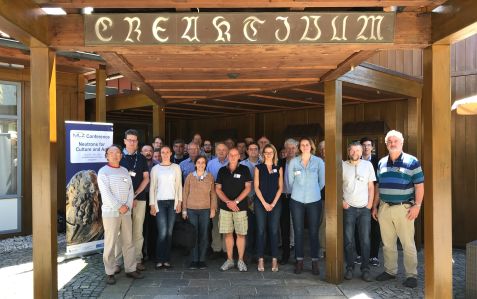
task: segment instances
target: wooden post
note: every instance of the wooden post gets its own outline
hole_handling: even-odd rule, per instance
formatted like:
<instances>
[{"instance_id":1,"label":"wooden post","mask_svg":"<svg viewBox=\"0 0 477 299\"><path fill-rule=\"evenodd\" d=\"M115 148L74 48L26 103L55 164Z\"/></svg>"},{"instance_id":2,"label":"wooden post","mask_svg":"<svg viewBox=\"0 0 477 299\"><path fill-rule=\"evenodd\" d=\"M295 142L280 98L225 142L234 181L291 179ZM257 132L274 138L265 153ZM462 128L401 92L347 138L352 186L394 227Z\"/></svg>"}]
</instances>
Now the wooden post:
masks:
<instances>
[{"instance_id":1,"label":"wooden post","mask_svg":"<svg viewBox=\"0 0 477 299\"><path fill-rule=\"evenodd\" d=\"M56 175L57 171L56 147L57 139L56 104L56 78L55 53L50 51L47 47L30 48L31 62L31 95L30 100L31 112L31 140L32 186L33 240L34 298L57 298L57 227L56 223L57 203Z\"/></svg>"},{"instance_id":2,"label":"wooden post","mask_svg":"<svg viewBox=\"0 0 477 299\"><path fill-rule=\"evenodd\" d=\"M78 75L77 86L77 110L78 108L76 120L80 121L84 121L85 119L85 77L82 73Z\"/></svg>"},{"instance_id":3,"label":"wooden post","mask_svg":"<svg viewBox=\"0 0 477 299\"><path fill-rule=\"evenodd\" d=\"M423 114L424 127L423 160L425 180L424 210L425 284L425 290L426 298L452 298L452 223L451 144L451 110L450 67L450 45L434 45L424 50L424 67Z\"/></svg>"},{"instance_id":4,"label":"wooden post","mask_svg":"<svg viewBox=\"0 0 477 299\"><path fill-rule=\"evenodd\" d=\"M325 98L325 144L326 148L325 169L325 183L326 187L325 191L326 227L326 278L329 283L340 284L343 280L343 264L344 260L343 253L343 226L342 185L342 81L329 81L324 84Z\"/></svg>"},{"instance_id":5,"label":"wooden post","mask_svg":"<svg viewBox=\"0 0 477 299\"><path fill-rule=\"evenodd\" d=\"M153 136L159 136L164 139L165 137L165 112L164 108L154 103L153 108Z\"/></svg>"},{"instance_id":6,"label":"wooden post","mask_svg":"<svg viewBox=\"0 0 477 299\"><path fill-rule=\"evenodd\" d=\"M96 70L96 93L95 108L96 122L106 122L106 68L103 64Z\"/></svg>"}]
</instances>

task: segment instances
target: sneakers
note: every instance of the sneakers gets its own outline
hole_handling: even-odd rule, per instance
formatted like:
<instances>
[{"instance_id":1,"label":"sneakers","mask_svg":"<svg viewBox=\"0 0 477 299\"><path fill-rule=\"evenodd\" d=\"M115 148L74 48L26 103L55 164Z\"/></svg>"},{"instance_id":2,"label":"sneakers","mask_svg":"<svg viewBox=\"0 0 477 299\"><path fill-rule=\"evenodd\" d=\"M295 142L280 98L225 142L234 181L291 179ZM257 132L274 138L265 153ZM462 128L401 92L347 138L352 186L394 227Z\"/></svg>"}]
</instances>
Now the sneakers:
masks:
<instances>
[{"instance_id":1,"label":"sneakers","mask_svg":"<svg viewBox=\"0 0 477 299\"><path fill-rule=\"evenodd\" d=\"M347 269L345 273L344 278L347 280L351 280L353 277L353 270L351 269Z\"/></svg>"},{"instance_id":2,"label":"sneakers","mask_svg":"<svg viewBox=\"0 0 477 299\"><path fill-rule=\"evenodd\" d=\"M145 277L139 272L137 271L133 271L135 272L130 272L126 273L126 276L130 278L137 279L141 279Z\"/></svg>"},{"instance_id":3,"label":"sneakers","mask_svg":"<svg viewBox=\"0 0 477 299\"><path fill-rule=\"evenodd\" d=\"M191 262L189 265L189 269L194 270L198 269L199 267L198 262Z\"/></svg>"},{"instance_id":4,"label":"sneakers","mask_svg":"<svg viewBox=\"0 0 477 299\"><path fill-rule=\"evenodd\" d=\"M417 287L417 279L413 277L409 277L403 282L403 286L410 288L414 288Z\"/></svg>"},{"instance_id":5,"label":"sneakers","mask_svg":"<svg viewBox=\"0 0 477 299\"><path fill-rule=\"evenodd\" d=\"M114 285L116 282L114 275L107 275L106 283L110 285Z\"/></svg>"},{"instance_id":6,"label":"sneakers","mask_svg":"<svg viewBox=\"0 0 477 299\"><path fill-rule=\"evenodd\" d=\"M238 270L241 272L247 272L248 270L246 265L244 261L243 260L239 260L237 264Z\"/></svg>"},{"instance_id":7,"label":"sneakers","mask_svg":"<svg viewBox=\"0 0 477 299\"><path fill-rule=\"evenodd\" d=\"M397 278L396 277L395 275L392 275L386 272L383 272L376 277L376 281L385 281L393 279Z\"/></svg>"},{"instance_id":8,"label":"sneakers","mask_svg":"<svg viewBox=\"0 0 477 299\"><path fill-rule=\"evenodd\" d=\"M361 264L361 256L357 255L359 256L356 256L356 258L354 262L356 264Z\"/></svg>"},{"instance_id":9,"label":"sneakers","mask_svg":"<svg viewBox=\"0 0 477 299\"><path fill-rule=\"evenodd\" d=\"M226 271L235 267L234 261L232 260L227 259L224 263L220 268L221 271Z\"/></svg>"},{"instance_id":10,"label":"sneakers","mask_svg":"<svg viewBox=\"0 0 477 299\"><path fill-rule=\"evenodd\" d=\"M199 262L198 264L198 268L201 270L207 269L208 266L207 265L205 262Z\"/></svg>"},{"instance_id":11,"label":"sneakers","mask_svg":"<svg viewBox=\"0 0 477 299\"><path fill-rule=\"evenodd\" d=\"M380 262L378 258L374 257L369 259L369 263L371 266L378 267L380 266Z\"/></svg>"}]
</instances>

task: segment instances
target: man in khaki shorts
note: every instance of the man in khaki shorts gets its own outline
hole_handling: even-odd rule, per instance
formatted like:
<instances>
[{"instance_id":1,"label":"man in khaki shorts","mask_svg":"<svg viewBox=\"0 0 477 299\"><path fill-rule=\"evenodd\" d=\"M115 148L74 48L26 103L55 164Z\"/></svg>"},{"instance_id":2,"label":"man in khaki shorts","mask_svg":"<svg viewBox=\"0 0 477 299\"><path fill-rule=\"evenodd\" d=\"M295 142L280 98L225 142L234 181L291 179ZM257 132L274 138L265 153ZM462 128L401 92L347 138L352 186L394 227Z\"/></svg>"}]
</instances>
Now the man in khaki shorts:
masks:
<instances>
[{"instance_id":1,"label":"man in khaki shorts","mask_svg":"<svg viewBox=\"0 0 477 299\"><path fill-rule=\"evenodd\" d=\"M238 164L240 156L239 151L235 148L231 148L228 154L229 165L220 168L216 181L216 192L219 199L220 216L219 217L219 225L220 233L224 235L227 252L227 259L220 269L223 271L229 270L235 266L233 258L234 237L233 236L234 230L237 236L237 247L239 258L237 265L239 271L243 272L247 271L247 266L243 260L248 227L247 210L247 196L251 190L251 183L252 181L249 169L246 166Z\"/></svg>"}]
</instances>

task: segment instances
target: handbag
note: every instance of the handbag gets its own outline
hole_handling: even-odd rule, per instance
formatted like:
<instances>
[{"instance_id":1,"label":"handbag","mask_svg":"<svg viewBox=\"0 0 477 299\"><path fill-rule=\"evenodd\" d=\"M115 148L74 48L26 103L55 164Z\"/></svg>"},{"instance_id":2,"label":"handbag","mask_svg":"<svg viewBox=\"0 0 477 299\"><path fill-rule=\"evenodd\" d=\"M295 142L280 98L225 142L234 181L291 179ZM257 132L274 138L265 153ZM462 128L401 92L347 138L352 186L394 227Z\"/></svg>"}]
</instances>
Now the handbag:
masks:
<instances>
[{"instance_id":1,"label":"handbag","mask_svg":"<svg viewBox=\"0 0 477 299\"><path fill-rule=\"evenodd\" d=\"M175 247L179 247L188 250L190 250L196 246L197 240L197 229L188 219L184 220L179 216L176 220L173 230L172 241L172 245Z\"/></svg>"}]
</instances>

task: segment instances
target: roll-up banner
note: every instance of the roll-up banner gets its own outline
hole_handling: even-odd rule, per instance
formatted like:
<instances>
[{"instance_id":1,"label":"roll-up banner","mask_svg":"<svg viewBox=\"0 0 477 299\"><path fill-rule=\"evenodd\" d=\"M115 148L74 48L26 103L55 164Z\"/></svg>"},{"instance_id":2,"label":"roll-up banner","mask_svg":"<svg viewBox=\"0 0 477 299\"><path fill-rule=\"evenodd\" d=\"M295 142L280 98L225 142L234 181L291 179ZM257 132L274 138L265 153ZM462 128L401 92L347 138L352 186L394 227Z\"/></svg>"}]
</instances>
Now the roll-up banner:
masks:
<instances>
[{"instance_id":1,"label":"roll-up banner","mask_svg":"<svg viewBox=\"0 0 477 299\"><path fill-rule=\"evenodd\" d=\"M75 122L66 120L65 124L66 166L66 238L67 242L66 257L80 256L97 251L102 250L104 246L104 233L102 221L101 207L102 203L97 181L98 170L107 163L105 156L105 149L113 143L113 124L109 123Z\"/></svg>"}]
</instances>

